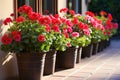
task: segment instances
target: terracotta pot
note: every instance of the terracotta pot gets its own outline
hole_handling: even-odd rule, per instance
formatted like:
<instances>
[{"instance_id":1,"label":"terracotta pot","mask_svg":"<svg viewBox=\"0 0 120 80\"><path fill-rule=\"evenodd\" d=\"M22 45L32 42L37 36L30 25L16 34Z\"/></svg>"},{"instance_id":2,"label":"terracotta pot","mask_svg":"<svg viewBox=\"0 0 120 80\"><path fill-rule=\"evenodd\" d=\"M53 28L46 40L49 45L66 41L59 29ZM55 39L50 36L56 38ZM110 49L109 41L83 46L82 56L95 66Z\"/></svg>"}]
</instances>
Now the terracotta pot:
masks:
<instances>
[{"instance_id":1,"label":"terracotta pot","mask_svg":"<svg viewBox=\"0 0 120 80\"><path fill-rule=\"evenodd\" d=\"M45 63L44 70L44 75L54 74L53 73L55 72L55 68L56 56L56 52L58 51L52 50L46 53Z\"/></svg>"},{"instance_id":2,"label":"terracotta pot","mask_svg":"<svg viewBox=\"0 0 120 80\"><path fill-rule=\"evenodd\" d=\"M64 68L71 68L75 67L77 55L78 47L71 47L69 48L65 51L64 52L60 51L57 51L56 65L57 67Z\"/></svg>"},{"instance_id":3,"label":"terracotta pot","mask_svg":"<svg viewBox=\"0 0 120 80\"><path fill-rule=\"evenodd\" d=\"M16 53L18 67L19 75L19 80L41 80L41 79L43 75L44 66L45 58L46 54L44 53L18 53L17 55Z\"/></svg>"}]
</instances>

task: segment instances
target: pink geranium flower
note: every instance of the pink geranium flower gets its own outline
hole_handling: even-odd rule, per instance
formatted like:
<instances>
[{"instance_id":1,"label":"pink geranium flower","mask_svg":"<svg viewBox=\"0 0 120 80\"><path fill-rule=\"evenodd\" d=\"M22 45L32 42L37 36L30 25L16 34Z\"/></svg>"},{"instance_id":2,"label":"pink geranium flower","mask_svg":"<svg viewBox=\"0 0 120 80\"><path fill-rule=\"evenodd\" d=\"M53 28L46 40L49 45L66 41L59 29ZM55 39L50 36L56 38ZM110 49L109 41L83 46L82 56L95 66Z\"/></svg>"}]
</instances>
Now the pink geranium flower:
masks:
<instances>
[{"instance_id":1,"label":"pink geranium flower","mask_svg":"<svg viewBox=\"0 0 120 80\"><path fill-rule=\"evenodd\" d=\"M72 37L75 38L80 36L78 32L72 32Z\"/></svg>"}]
</instances>

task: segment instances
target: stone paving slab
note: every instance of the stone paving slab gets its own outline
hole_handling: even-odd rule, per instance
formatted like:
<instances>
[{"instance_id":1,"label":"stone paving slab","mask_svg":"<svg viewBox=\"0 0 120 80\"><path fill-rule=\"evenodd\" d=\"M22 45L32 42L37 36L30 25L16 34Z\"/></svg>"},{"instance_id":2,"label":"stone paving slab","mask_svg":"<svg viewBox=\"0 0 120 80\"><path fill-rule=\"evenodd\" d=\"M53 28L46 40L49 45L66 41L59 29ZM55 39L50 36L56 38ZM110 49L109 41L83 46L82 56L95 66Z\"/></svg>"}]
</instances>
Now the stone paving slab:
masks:
<instances>
[{"instance_id":1,"label":"stone paving slab","mask_svg":"<svg viewBox=\"0 0 120 80\"><path fill-rule=\"evenodd\" d=\"M94 55L90 58L88 58L82 59L80 63L75 65L77 66L76 67L71 69L67 69L56 72L52 75L45 76L44 75L43 80L120 80L120 41L112 41L111 45L107 48L101 52L97 53L99 54Z\"/></svg>"}]
</instances>

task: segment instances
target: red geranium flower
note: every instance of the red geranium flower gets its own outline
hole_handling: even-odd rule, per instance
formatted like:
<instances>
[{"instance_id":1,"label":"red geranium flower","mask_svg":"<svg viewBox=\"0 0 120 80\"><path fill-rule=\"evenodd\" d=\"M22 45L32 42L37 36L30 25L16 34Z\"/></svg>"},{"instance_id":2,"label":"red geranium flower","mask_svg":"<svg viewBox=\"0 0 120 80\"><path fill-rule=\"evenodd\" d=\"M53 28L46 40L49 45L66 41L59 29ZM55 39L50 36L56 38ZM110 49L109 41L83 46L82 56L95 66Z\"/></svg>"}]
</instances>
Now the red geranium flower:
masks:
<instances>
[{"instance_id":1,"label":"red geranium flower","mask_svg":"<svg viewBox=\"0 0 120 80\"><path fill-rule=\"evenodd\" d=\"M62 8L60 11L60 13L64 12L65 14L68 10L68 8Z\"/></svg>"},{"instance_id":2,"label":"red geranium flower","mask_svg":"<svg viewBox=\"0 0 120 80\"><path fill-rule=\"evenodd\" d=\"M78 18L76 17L74 17L73 22L75 25L79 23Z\"/></svg>"},{"instance_id":3,"label":"red geranium flower","mask_svg":"<svg viewBox=\"0 0 120 80\"><path fill-rule=\"evenodd\" d=\"M51 18L48 16L43 16L45 17L40 17L38 21L39 21L40 24L44 24L44 25L52 23L51 22Z\"/></svg>"},{"instance_id":4,"label":"red geranium flower","mask_svg":"<svg viewBox=\"0 0 120 80\"><path fill-rule=\"evenodd\" d=\"M89 11L88 10L85 14L90 16L92 17L96 16L95 15L93 12Z\"/></svg>"},{"instance_id":5,"label":"red geranium flower","mask_svg":"<svg viewBox=\"0 0 120 80\"><path fill-rule=\"evenodd\" d=\"M12 42L12 37L11 39L8 35L4 34L6 35L3 35L1 40L3 44L11 44Z\"/></svg>"},{"instance_id":6,"label":"red geranium flower","mask_svg":"<svg viewBox=\"0 0 120 80\"><path fill-rule=\"evenodd\" d=\"M81 21L78 25L78 27L81 31L82 30L85 28L85 24L82 22Z\"/></svg>"},{"instance_id":7,"label":"red geranium flower","mask_svg":"<svg viewBox=\"0 0 120 80\"><path fill-rule=\"evenodd\" d=\"M18 9L19 14L20 13L30 14L33 10L31 9L33 8L27 5L24 5L22 6Z\"/></svg>"},{"instance_id":8,"label":"red geranium flower","mask_svg":"<svg viewBox=\"0 0 120 80\"><path fill-rule=\"evenodd\" d=\"M11 13L10 16L13 17L14 15L14 13Z\"/></svg>"},{"instance_id":9,"label":"red geranium flower","mask_svg":"<svg viewBox=\"0 0 120 80\"><path fill-rule=\"evenodd\" d=\"M100 15L102 16L106 16L108 14L104 11L100 11Z\"/></svg>"},{"instance_id":10,"label":"red geranium flower","mask_svg":"<svg viewBox=\"0 0 120 80\"><path fill-rule=\"evenodd\" d=\"M24 22L25 18L21 16L19 16L16 20L16 22L21 23L19 22Z\"/></svg>"},{"instance_id":11,"label":"red geranium flower","mask_svg":"<svg viewBox=\"0 0 120 80\"><path fill-rule=\"evenodd\" d=\"M115 29L119 28L118 27L118 23L113 23L114 30Z\"/></svg>"},{"instance_id":12,"label":"red geranium flower","mask_svg":"<svg viewBox=\"0 0 120 80\"><path fill-rule=\"evenodd\" d=\"M55 14L54 16L55 18L59 18L59 14Z\"/></svg>"},{"instance_id":13,"label":"red geranium flower","mask_svg":"<svg viewBox=\"0 0 120 80\"><path fill-rule=\"evenodd\" d=\"M108 17L109 21L112 21L113 18L111 14L109 12Z\"/></svg>"},{"instance_id":14,"label":"red geranium flower","mask_svg":"<svg viewBox=\"0 0 120 80\"><path fill-rule=\"evenodd\" d=\"M69 41L66 45L67 47L71 47L71 43Z\"/></svg>"},{"instance_id":15,"label":"red geranium flower","mask_svg":"<svg viewBox=\"0 0 120 80\"><path fill-rule=\"evenodd\" d=\"M12 22L12 19L11 18L7 18L3 21L4 25L8 25L8 23Z\"/></svg>"},{"instance_id":16,"label":"red geranium flower","mask_svg":"<svg viewBox=\"0 0 120 80\"><path fill-rule=\"evenodd\" d=\"M33 21L36 20L38 20L40 16L40 14L38 13L33 12L29 14L29 19Z\"/></svg>"},{"instance_id":17,"label":"red geranium flower","mask_svg":"<svg viewBox=\"0 0 120 80\"><path fill-rule=\"evenodd\" d=\"M73 24L70 20L66 20L66 22L67 26L72 27L73 25Z\"/></svg>"},{"instance_id":18,"label":"red geranium flower","mask_svg":"<svg viewBox=\"0 0 120 80\"><path fill-rule=\"evenodd\" d=\"M68 32L67 28L63 28L63 32L66 33Z\"/></svg>"},{"instance_id":19,"label":"red geranium flower","mask_svg":"<svg viewBox=\"0 0 120 80\"><path fill-rule=\"evenodd\" d=\"M75 15L75 11L73 10L69 10L69 12L71 15Z\"/></svg>"},{"instance_id":20,"label":"red geranium flower","mask_svg":"<svg viewBox=\"0 0 120 80\"><path fill-rule=\"evenodd\" d=\"M52 18L52 24L55 25L60 25L61 23L61 21L57 18Z\"/></svg>"},{"instance_id":21,"label":"red geranium flower","mask_svg":"<svg viewBox=\"0 0 120 80\"><path fill-rule=\"evenodd\" d=\"M21 41L21 36L20 32L16 31L13 31L11 34L13 35L13 39L18 42Z\"/></svg>"},{"instance_id":22,"label":"red geranium flower","mask_svg":"<svg viewBox=\"0 0 120 80\"><path fill-rule=\"evenodd\" d=\"M49 25L46 24L45 27L46 25L46 31L49 32L50 32L51 29Z\"/></svg>"},{"instance_id":23,"label":"red geranium flower","mask_svg":"<svg viewBox=\"0 0 120 80\"><path fill-rule=\"evenodd\" d=\"M67 32L63 32L63 35L67 38L69 38L69 34Z\"/></svg>"},{"instance_id":24,"label":"red geranium flower","mask_svg":"<svg viewBox=\"0 0 120 80\"><path fill-rule=\"evenodd\" d=\"M41 42L47 41L46 40L46 39L44 35L42 34L41 33L38 37L38 41Z\"/></svg>"},{"instance_id":25,"label":"red geranium flower","mask_svg":"<svg viewBox=\"0 0 120 80\"><path fill-rule=\"evenodd\" d=\"M111 32L109 31L107 33L110 37Z\"/></svg>"},{"instance_id":26,"label":"red geranium flower","mask_svg":"<svg viewBox=\"0 0 120 80\"><path fill-rule=\"evenodd\" d=\"M58 26L54 25L53 27L52 25L52 30L54 30L56 32L60 32L60 30Z\"/></svg>"},{"instance_id":27,"label":"red geranium flower","mask_svg":"<svg viewBox=\"0 0 120 80\"><path fill-rule=\"evenodd\" d=\"M104 35L108 34L104 31L104 33L103 31Z\"/></svg>"}]
</instances>

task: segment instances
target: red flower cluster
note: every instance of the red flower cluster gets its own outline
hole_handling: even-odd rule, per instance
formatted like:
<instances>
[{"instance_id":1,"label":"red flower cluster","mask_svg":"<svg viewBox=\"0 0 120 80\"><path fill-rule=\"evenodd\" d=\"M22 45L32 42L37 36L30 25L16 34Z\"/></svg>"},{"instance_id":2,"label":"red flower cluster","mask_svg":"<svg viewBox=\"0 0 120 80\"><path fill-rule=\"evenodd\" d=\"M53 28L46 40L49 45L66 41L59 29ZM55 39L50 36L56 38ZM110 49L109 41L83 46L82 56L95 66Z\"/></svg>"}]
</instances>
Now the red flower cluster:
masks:
<instances>
[{"instance_id":1,"label":"red flower cluster","mask_svg":"<svg viewBox=\"0 0 120 80\"><path fill-rule=\"evenodd\" d=\"M108 16L108 20L111 21L112 21L113 18L111 14L109 12Z\"/></svg>"},{"instance_id":2,"label":"red flower cluster","mask_svg":"<svg viewBox=\"0 0 120 80\"><path fill-rule=\"evenodd\" d=\"M71 15L75 15L75 11L74 10L68 10L68 8L62 8L60 11L61 14L62 12L67 13L69 11L69 12Z\"/></svg>"},{"instance_id":3,"label":"red flower cluster","mask_svg":"<svg viewBox=\"0 0 120 80\"><path fill-rule=\"evenodd\" d=\"M104 11L100 11L100 15L102 16L106 16L108 14Z\"/></svg>"},{"instance_id":4,"label":"red flower cluster","mask_svg":"<svg viewBox=\"0 0 120 80\"><path fill-rule=\"evenodd\" d=\"M19 14L20 13L22 13L29 14L33 11L31 7L27 5L24 5L22 6L18 9Z\"/></svg>"},{"instance_id":5,"label":"red flower cluster","mask_svg":"<svg viewBox=\"0 0 120 80\"><path fill-rule=\"evenodd\" d=\"M95 15L93 12L89 11L88 10L85 14L90 16L92 17L96 16Z\"/></svg>"},{"instance_id":6,"label":"red flower cluster","mask_svg":"<svg viewBox=\"0 0 120 80\"><path fill-rule=\"evenodd\" d=\"M51 29L55 31L53 32L60 32L59 26L55 25L53 25Z\"/></svg>"},{"instance_id":7,"label":"red flower cluster","mask_svg":"<svg viewBox=\"0 0 120 80\"><path fill-rule=\"evenodd\" d=\"M25 18L21 16L19 16L16 20L16 22L21 23L19 22L24 22L25 20Z\"/></svg>"},{"instance_id":8,"label":"red flower cluster","mask_svg":"<svg viewBox=\"0 0 120 80\"><path fill-rule=\"evenodd\" d=\"M8 35L4 34L6 35L3 35L1 40L3 44L11 44L12 42L12 37L11 39Z\"/></svg>"},{"instance_id":9,"label":"red flower cluster","mask_svg":"<svg viewBox=\"0 0 120 80\"><path fill-rule=\"evenodd\" d=\"M11 13L10 16L13 17L14 17L14 13Z\"/></svg>"},{"instance_id":10,"label":"red flower cluster","mask_svg":"<svg viewBox=\"0 0 120 80\"><path fill-rule=\"evenodd\" d=\"M68 8L62 8L60 11L60 13L64 12L65 14L68 10Z\"/></svg>"},{"instance_id":11,"label":"red flower cluster","mask_svg":"<svg viewBox=\"0 0 120 80\"><path fill-rule=\"evenodd\" d=\"M46 32L50 32L51 28L48 24L44 25L46 26L45 30L46 28Z\"/></svg>"},{"instance_id":12,"label":"red flower cluster","mask_svg":"<svg viewBox=\"0 0 120 80\"><path fill-rule=\"evenodd\" d=\"M75 11L73 10L69 10L69 12L71 15L75 15Z\"/></svg>"},{"instance_id":13,"label":"red flower cluster","mask_svg":"<svg viewBox=\"0 0 120 80\"><path fill-rule=\"evenodd\" d=\"M105 35L109 35L110 36L112 32L112 29L116 29L118 26L118 24L116 23L112 23L112 15L110 14L107 15L107 20L103 28L102 21L96 18L94 13L89 11L86 12L86 16L81 16L80 14L76 14L74 10L68 10L68 8L64 8L60 10L61 14L63 12L66 14L62 17L60 17L59 14L51 15L42 15L38 13L34 12L30 6L24 5L19 8L18 11L20 14L20 15L16 20L16 22L13 22L13 20L10 18L6 18L4 21L4 24L6 25L11 22L14 24L10 27L8 34L3 35L2 38L2 43L6 45L10 46L14 48L14 46L16 47L16 44L11 44L15 42L16 43L20 42L20 46L26 46L22 44L28 44L34 45L35 48L30 48L29 50L34 49L35 49L34 51L38 50L39 51L43 50L45 51L44 49L40 49L40 46L43 44L50 47L53 44L57 49L61 47L62 46L66 47L77 46L82 44L82 42L76 42L82 40L88 41L87 40L87 39L90 41L89 39L94 38L91 36L95 33L91 34L93 30L94 31L101 30ZM100 14L106 16L106 13L102 11ZM28 49L25 48L24 51L27 51ZM34 44L36 43L40 43L38 45ZM12 18L13 14L11 14L11 16ZM67 12L69 13L67 16ZM16 48L13 51L15 50L16 52ZM12 45L7 45L10 44ZM49 50L45 50L47 51ZM87 38L84 38L85 37Z\"/></svg>"},{"instance_id":14,"label":"red flower cluster","mask_svg":"<svg viewBox=\"0 0 120 80\"><path fill-rule=\"evenodd\" d=\"M22 41L21 40L21 35L19 31L14 31L10 34L12 34L14 40L18 42Z\"/></svg>"},{"instance_id":15,"label":"red flower cluster","mask_svg":"<svg viewBox=\"0 0 120 80\"><path fill-rule=\"evenodd\" d=\"M44 42L46 39L44 35L42 34L41 33L38 37L38 41L40 42Z\"/></svg>"},{"instance_id":16,"label":"red flower cluster","mask_svg":"<svg viewBox=\"0 0 120 80\"><path fill-rule=\"evenodd\" d=\"M15 41L20 42L21 40L21 36L20 32L16 31L12 31L14 32L10 32L12 33L8 35L6 34L2 36L2 43L5 44L11 44L14 39ZM12 39L12 37L13 37L13 38Z\"/></svg>"},{"instance_id":17,"label":"red flower cluster","mask_svg":"<svg viewBox=\"0 0 120 80\"><path fill-rule=\"evenodd\" d=\"M48 24L48 26L51 22L51 20L49 16L43 16L38 19L38 20L40 24L44 24L44 25Z\"/></svg>"},{"instance_id":18,"label":"red flower cluster","mask_svg":"<svg viewBox=\"0 0 120 80\"><path fill-rule=\"evenodd\" d=\"M114 29L118 29L118 23L113 23L113 27Z\"/></svg>"},{"instance_id":19,"label":"red flower cluster","mask_svg":"<svg viewBox=\"0 0 120 80\"><path fill-rule=\"evenodd\" d=\"M74 17L73 22L74 25L78 24L79 22L78 18L76 17Z\"/></svg>"},{"instance_id":20,"label":"red flower cluster","mask_svg":"<svg viewBox=\"0 0 120 80\"><path fill-rule=\"evenodd\" d=\"M89 36L90 34L90 29L87 24L86 24L82 22L81 22L78 24L78 28L83 31L85 35Z\"/></svg>"},{"instance_id":21,"label":"red flower cluster","mask_svg":"<svg viewBox=\"0 0 120 80\"><path fill-rule=\"evenodd\" d=\"M28 17L29 17L30 20L34 21L39 19L41 15L39 13L31 12Z\"/></svg>"},{"instance_id":22,"label":"red flower cluster","mask_svg":"<svg viewBox=\"0 0 120 80\"><path fill-rule=\"evenodd\" d=\"M11 18L7 18L3 21L4 25L8 25L8 23L12 22L12 19Z\"/></svg>"}]
</instances>

